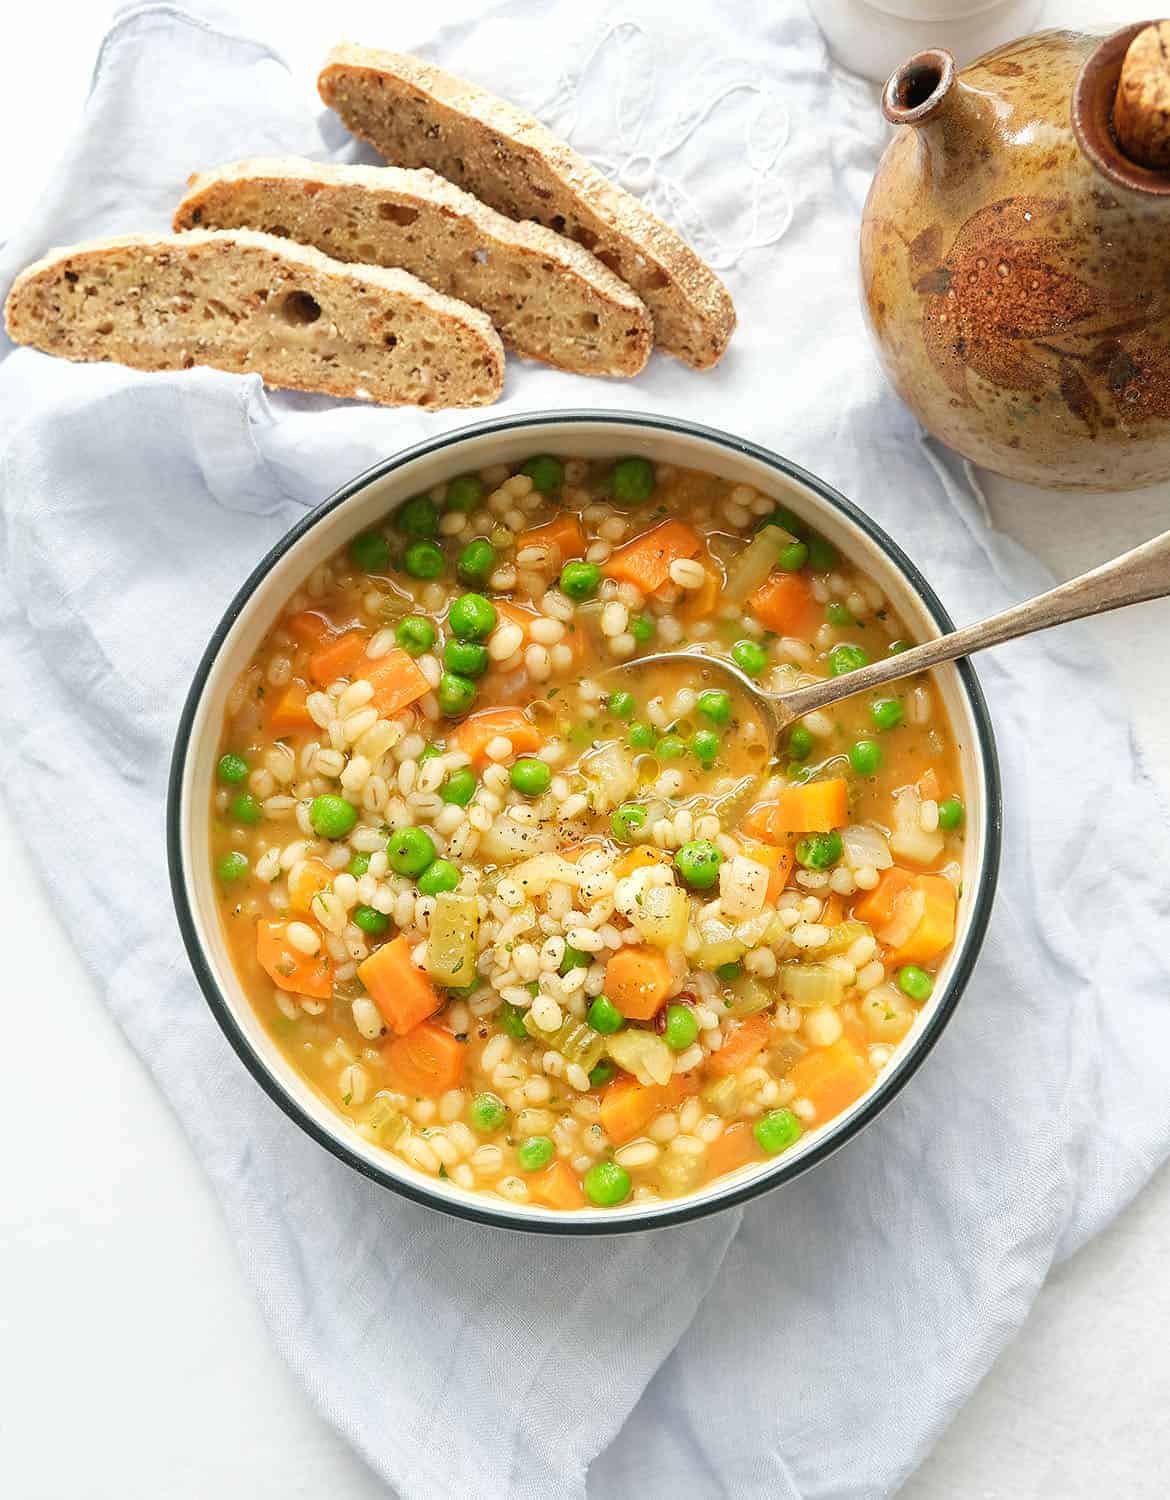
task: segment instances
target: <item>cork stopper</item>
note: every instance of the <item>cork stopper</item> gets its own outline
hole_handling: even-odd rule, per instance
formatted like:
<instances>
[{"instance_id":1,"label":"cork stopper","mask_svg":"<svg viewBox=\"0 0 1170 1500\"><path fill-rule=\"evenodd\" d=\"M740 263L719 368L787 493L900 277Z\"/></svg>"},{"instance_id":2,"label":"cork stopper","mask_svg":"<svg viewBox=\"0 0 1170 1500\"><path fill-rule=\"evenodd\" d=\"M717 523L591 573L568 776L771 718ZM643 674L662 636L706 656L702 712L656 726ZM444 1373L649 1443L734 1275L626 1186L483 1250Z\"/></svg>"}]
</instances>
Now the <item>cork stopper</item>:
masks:
<instances>
[{"instance_id":1,"label":"cork stopper","mask_svg":"<svg viewBox=\"0 0 1170 1500\"><path fill-rule=\"evenodd\" d=\"M1146 26L1130 44L1123 62L1113 109L1113 127L1119 146L1132 161L1154 170L1170 170L1170 21L1160 21Z\"/></svg>"}]
</instances>

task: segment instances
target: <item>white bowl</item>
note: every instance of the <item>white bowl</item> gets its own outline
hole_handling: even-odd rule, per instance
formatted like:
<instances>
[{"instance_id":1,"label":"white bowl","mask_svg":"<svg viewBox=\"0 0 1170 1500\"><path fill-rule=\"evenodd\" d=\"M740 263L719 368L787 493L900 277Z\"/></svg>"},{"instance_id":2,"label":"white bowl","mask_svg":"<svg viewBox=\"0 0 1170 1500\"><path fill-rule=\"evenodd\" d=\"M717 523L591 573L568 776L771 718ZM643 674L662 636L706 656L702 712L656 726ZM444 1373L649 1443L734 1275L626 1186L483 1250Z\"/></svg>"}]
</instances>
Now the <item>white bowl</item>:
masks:
<instances>
[{"instance_id":1,"label":"white bowl","mask_svg":"<svg viewBox=\"0 0 1170 1500\"><path fill-rule=\"evenodd\" d=\"M208 813L228 691L287 602L313 568L404 500L455 474L540 453L587 456L639 454L755 486L795 511L873 576L916 637L924 638L953 628L938 600L904 553L874 522L823 482L775 454L727 434L659 416L572 411L492 420L420 444L380 463L338 490L288 533L256 567L225 614L200 663L179 724L168 799L168 849L173 898L192 966L214 1014L243 1061L273 1100L315 1139L355 1169L408 1198L465 1218L512 1228L559 1233L608 1233L665 1226L725 1208L789 1180L825 1158L874 1118L910 1077L944 1028L973 967L990 914L999 857L1001 808L997 759L989 718L974 672L966 662L936 670L935 677L958 741L967 810L963 890L954 945L913 1027L870 1090L838 1117L805 1133L795 1147L769 1162L749 1165L676 1201L565 1213L473 1194L426 1175L366 1141L290 1066L263 1027L233 967L218 916Z\"/></svg>"}]
</instances>

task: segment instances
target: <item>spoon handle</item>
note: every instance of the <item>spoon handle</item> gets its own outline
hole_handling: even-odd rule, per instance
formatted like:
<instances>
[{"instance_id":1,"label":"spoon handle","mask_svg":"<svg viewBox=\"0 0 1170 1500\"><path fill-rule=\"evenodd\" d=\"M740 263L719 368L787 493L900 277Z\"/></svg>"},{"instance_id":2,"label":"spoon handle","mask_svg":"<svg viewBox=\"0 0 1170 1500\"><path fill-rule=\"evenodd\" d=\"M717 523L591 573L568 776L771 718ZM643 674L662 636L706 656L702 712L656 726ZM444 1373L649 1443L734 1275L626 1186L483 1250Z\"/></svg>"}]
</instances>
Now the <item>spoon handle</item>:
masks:
<instances>
[{"instance_id":1,"label":"spoon handle","mask_svg":"<svg viewBox=\"0 0 1170 1500\"><path fill-rule=\"evenodd\" d=\"M1170 530L1091 571L1001 613L919 645L877 663L783 694L785 717L800 716L844 698L1025 635L1088 616L1170 595Z\"/></svg>"}]
</instances>

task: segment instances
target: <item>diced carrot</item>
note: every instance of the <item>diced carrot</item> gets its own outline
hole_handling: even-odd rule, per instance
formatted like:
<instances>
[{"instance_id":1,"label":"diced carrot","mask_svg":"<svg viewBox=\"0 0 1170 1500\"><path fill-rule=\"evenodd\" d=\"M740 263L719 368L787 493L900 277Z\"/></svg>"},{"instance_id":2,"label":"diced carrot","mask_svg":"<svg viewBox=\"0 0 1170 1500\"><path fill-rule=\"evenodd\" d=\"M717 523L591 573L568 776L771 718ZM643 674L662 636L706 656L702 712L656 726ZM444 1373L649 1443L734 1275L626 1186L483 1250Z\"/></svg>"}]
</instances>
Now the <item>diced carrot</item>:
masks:
<instances>
[{"instance_id":1,"label":"diced carrot","mask_svg":"<svg viewBox=\"0 0 1170 1500\"><path fill-rule=\"evenodd\" d=\"M843 901L840 895L834 892L829 895L818 919L819 924L830 927L838 925L842 921L844 913Z\"/></svg>"},{"instance_id":2,"label":"diced carrot","mask_svg":"<svg viewBox=\"0 0 1170 1500\"><path fill-rule=\"evenodd\" d=\"M529 546L540 545L557 548L562 561L582 557L587 549L587 541L579 518L574 512L563 512L551 521L541 526L520 533L516 539L517 551Z\"/></svg>"},{"instance_id":3,"label":"diced carrot","mask_svg":"<svg viewBox=\"0 0 1170 1500\"><path fill-rule=\"evenodd\" d=\"M778 811L773 826L791 833L824 832L844 826L848 820L848 787L844 778L836 777L788 786L780 794Z\"/></svg>"},{"instance_id":4,"label":"diced carrot","mask_svg":"<svg viewBox=\"0 0 1170 1500\"><path fill-rule=\"evenodd\" d=\"M407 1033L393 1038L383 1049L390 1081L398 1091L414 1097L437 1097L459 1085L463 1079L466 1056L466 1044L461 1042L450 1032L432 1021L423 1021Z\"/></svg>"},{"instance_id":5,"label":"diced carrot","mask_svg":"<svg viewBox=\"0 0 1170 1500\"><path fill-rule=\"evenodd\" d=\"M818 1124L831 1119L864 1093L872 1081L872 1073L861 1053L849 1038L844 1036L830 1046L809 1051L794 1064L786 1076L795 1088L795 1097L807 1099L814 1105Z\"/></svg>"},{"instance_id":6,"label":"diced carrot","mask_svg":"<svg viewBox=\"0 0 1170 1500\"><path fill-rule=\"evenodd\" d=\"M719 1177L734 1170L759 1156L750 1124L744 1120L731 1125L708 1146L706 1157L707 1174L711 1178Z\"/></svg>"},{"instance_id":7,"label":"diced carrot","mask_svg":"<svg viewBox=\"0 0 1170 1500\"><path fill-rule=\"evenodd\" d=\"M287 937L288 922L260 921L256 927L257 957L262 967L278 988L319 999L328 999L332 993L332 964L323 942L317 955L309 956L292 946Z\"/></svg>"},{"instance_id":8,"label":"diced carrot","mask_svg":"<svg viewBox=\"0 0 1170 1500\"><path fill-rule=\"evenodd\" d=\"M561 1158L527 1178L530 1197L544 1206L561 1210L569 1210L585 1206L585 1200L580 1181L568 1163Z\"/></svg>"},{"instance_id":9,"label":"diced carrot","mask_svg":"<svg viewBox=\"0 0 1170 1500\"><path fill-rule=\"evenodd\" d=\"M271 700L266 717L266 726L270 735L277 737L313 727L314 722L307 708L308 690L304 684L295 680L290 683Z\"/></svg>"},{"instance_id":10,"label":"diced carrot","mask_svg":"<svg viewBox=\"0 0 1170 1500\"><path fill-rule=\"evenodd\" d=\"M783 892L794 863L794 854L790 847L777 845L767 842L745 842L745 853L748 858L765 866L770 873L765 899L771 903L775 902Z\"/></svg>"},{"instance_id":11,"label":"diced carrot","mask_svg":"<svg viewBox=\"0 0 1170 1500\"><path fill-rule=\"evenodd\" d=\"M778 844L785 838L777 823L779 808L778 800L757 804L748 810L741 821L741 829L749 838L771 844Z\"/></svg>"},{"instance_id":12,"label":"diced carrot","mask_svg":"<svg viewBox=\"0 0 1170 1500\"><path fill-rule=\"evenodd\" d=\"M901 946L885 955L887 964L895 966L926 963L947 951L954 939L957 903L954 888L944 876L920 873L913 878L914 887L924 896L924 908L918 924Z\"/></svg>"},{"instance_id":13,"label":"diced carrot","mask_svg":"<svg viewBox=\"0 0 1170 1500\"><path fill-rule=\"evenodd\" d=\"M404 650L394 649L385 656L368 663L361 669L361 676L375 687L370 703L382 717L392 717L430 692L430 684L415 660Z\"/></svg>"},{"instance_id":14,"label":"diced carrot","mask_svg":"<svg viewBox=\"0 0 1170 1500\"><path fill-rule=\"evenodd\" d=\"M290 877L288 887L290 908L300 913L310 913L313 898L321 892L329 889L337 872L324 861L318 858L312 858L302 862Z\"/></svg>"},{"instance_id":15,"label":"diced carrot","mask_svg":"<svg viewBox=\"0 0 1170 1500\"><path fill-rule=\"evenodd\" d=\"M672 518L643 533L613 553L605 567L606 574L623 582L629 582L646 594L652 594L667 581L671 563L676 560L694 557L704 549L701 539L687 524Z\"/></svg>"},{"instance_id":16,"label":"diced carrot","mask_svg":"<svg viewBox=\"0 0 1170 1500\"><path fill-rule=\"evenodd\" d=\"M717 1075L722 1076L738 1072L755 1058L766 1047L770 1034L770 1021L766 1013L758 1013L744 1019L734 1031L730 1033L719 1050L710 1054L708 1061L708 1069Z\"/></svg>"},{"instance_id":17,"label":"diced carrot","mask_svg":"<svg viewBox=\"0 0 1170 1500\"><path fill-rule=\"evenodd\" d=\"M890 866L882 872L877 886L854 903L853 914L858 920L865 922L875 929L885 927L892 921L897 900L914 882L914 875L906 869L896 866Z\"/></svg>"},{"instance_id":18,"label":"diced carrot","mask_svg":"<svg viewBox=\"0 0 1170 1500\"><path fill-rule=\"evenodd\" d=\"M496 599L493 604L500 619L512 623L518 624L527 636L530 627L534 621L541 617L539 612L534 608L508 600Z\"/></svg>"},{"instance_id":19,"label":"diced carrot","mask_svg":"<svg viewBox=\"0 0 1170 1500\"><path fill-rule=\"evenodd\" d=\"M383 945L358 966L358 975L391 1029L398 1034L405 1034L435 1012L440 1003L440 997L427 974L414 963L410 946L403 933L390 942Z\"/></svg>"},{"instance_id":20,"label":"diced carrot","mask_svg":"<svg viewBox=\"0 0 1170 1500\"><path fill-rule=\"evenodd\" d=\"M940 783L936 769L932 766L926 769L919 778L916 784L917 790L923 799L937 799L940 794Z\"/></svg>"},{"instance_id":21,"label":"diced carrot","mask_svg":"<svg viewBox=\"0 0 1170 1500\"><path fill-rule=\"evenodd\" d=\"M673 976L670 964L662 950L649 945L623 946L608 961L605 968L604 993L626 1019L647 1020L655 1015L670 991Z\"/></svg>"},{"instance_id":22,"label":"diced carrot","mask_svg":"<svg viewBox=\"0 0 1170 1500\"><path fill-rule=\"evenodd\" d=\"M607 1086L600 1095L600 1122L607 1135L614 1145L620 1145L642 1133L657 1115L674 1108L697 1089L697 1081L689 1075L674 1074L666 1085L644 1085L632 1076L623 1075Z\"/></svg>"},{"instance_id":23,"label":"diced carrot","mask_svg":"<svg viewBox=\"0 0 1170 1500\"><path fill-rule=\"evenodd\" d=\"M626 851L615 860L613 866L613 873L616 879L623 879L637 869L656 864L670 863L672 857L669 852L656 846L640 845Z\"/></svg>"},{"instance_id":24,"label":"diced carrot","mask_svg":"<svg viewBox=\"0 0 1170 1500\"><path fill-rule=\"evenodd\" d=\"M705 574L704 583L697 589L686 593L677 610L680 619L688 624L709 618L716 611L724 584L724 572L712 558L706 557L701 559Z\"/></svg>"},{"instance_id":25,"label":"diced carrot","mask_svg":"<svg viewBox=\"0 0 1170 1500\"><path fill-rule=\"evenodd\" d=\"M299 644L312 645L321 640L329 629L329 623L325 616L315 611L301 611L287 618L284 622L284 628Z\"/></svg>"},{"instance_id":26,"label":"diced carrot","mask_svg":"<svg viewBox=\"0 0 1170 1500\"><path fill-rule=\"evenodd\" d=\"M520 708L513 707L486 709L471 715L460 723L452 738L456 748L467 754L474 765L482 766L487 759L486 750L491 741L499 737L508 738L515 753L528 753L539 749L542 742L539 730Z\"/></svg>"},{"instance_id":27,"label":"diced carrot","mask_svg":"<svg viewBox=\"0 0 1170 1500\"><path fill-rule=\"evenodd\" d=\"M819 622L819 608L808 581L798 573L773 572L748 599L748 605L766 629L782 636L803 638L812 634Z\"/></svg>"},{"instance_id":28,"label":"diced carrot","mask_svg":"<svg viewBox=\"0 0 1170 1500\"><path fill-rule=\"evenodd\" d=\"M364 658L368 637L364 631L348 631L323 645L309 657L308 672L311 680L321 688L341 678L352 678L359 664Z\"/></svg>"}]
</instances>

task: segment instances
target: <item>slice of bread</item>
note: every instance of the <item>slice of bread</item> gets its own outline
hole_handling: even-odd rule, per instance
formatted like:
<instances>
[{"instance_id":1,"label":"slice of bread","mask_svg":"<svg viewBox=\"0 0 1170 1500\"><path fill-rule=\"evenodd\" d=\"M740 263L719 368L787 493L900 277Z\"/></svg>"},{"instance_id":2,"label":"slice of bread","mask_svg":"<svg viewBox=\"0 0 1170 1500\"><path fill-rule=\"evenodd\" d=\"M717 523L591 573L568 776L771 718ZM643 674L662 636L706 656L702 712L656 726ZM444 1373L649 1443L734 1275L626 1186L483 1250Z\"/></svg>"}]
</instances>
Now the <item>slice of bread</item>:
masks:
<instances>
[{"instance_id":1,"label":"slice of bread","mask_svg":"<svg viewBox=\"0 0 1170 1500\"><path fill-rule=\"evenodd\" d=\"M433 172L389 167L323 165L299 158L249 159L193 175L175 215L174 229L247 227L290 237L343 261L404 268L435 288L486 311L505 342L520 353L575 373L632 377L646 364L654 336L645 304L617 276L577 244L540 225L507 219Z\"/></svg>"},{"instance_id":2,"label":"slice of bread","mask_svg":"<svg viewBox=\"0 0 1170 1500\"><path fill-rule=\"evenodd\" d=\"M735 309L723 283L680 237L631 196L607 181L598 171L532 117L485 91L410 56L344 44L333 49L317 81L322 100L339 114L348 127L399 167L430 167L511 219L534 220L580 243L633 288L652 311L656 344L696 368L710 367L722 356L735 325Z\"/></svg>"},{"instance_id":3,"label":"slice of bread","mask_svg":"<svg viewBox=\"0 0 1170 1500\"><path fill-rule=\"evenodd\" d=\"M257 372L269 385L357 398L388 405L410 404L435 408L486 404L498 398L502 384L505 353L485 314L432 290L404 271L344 265L288 240L244 230L232 232L198 231L180 235L129 235L55 250L18 276L4 305L7 330L13 340L71 360L115 362L150 371L206 365L233 372Z\"/></svg>"}]
</instances>

